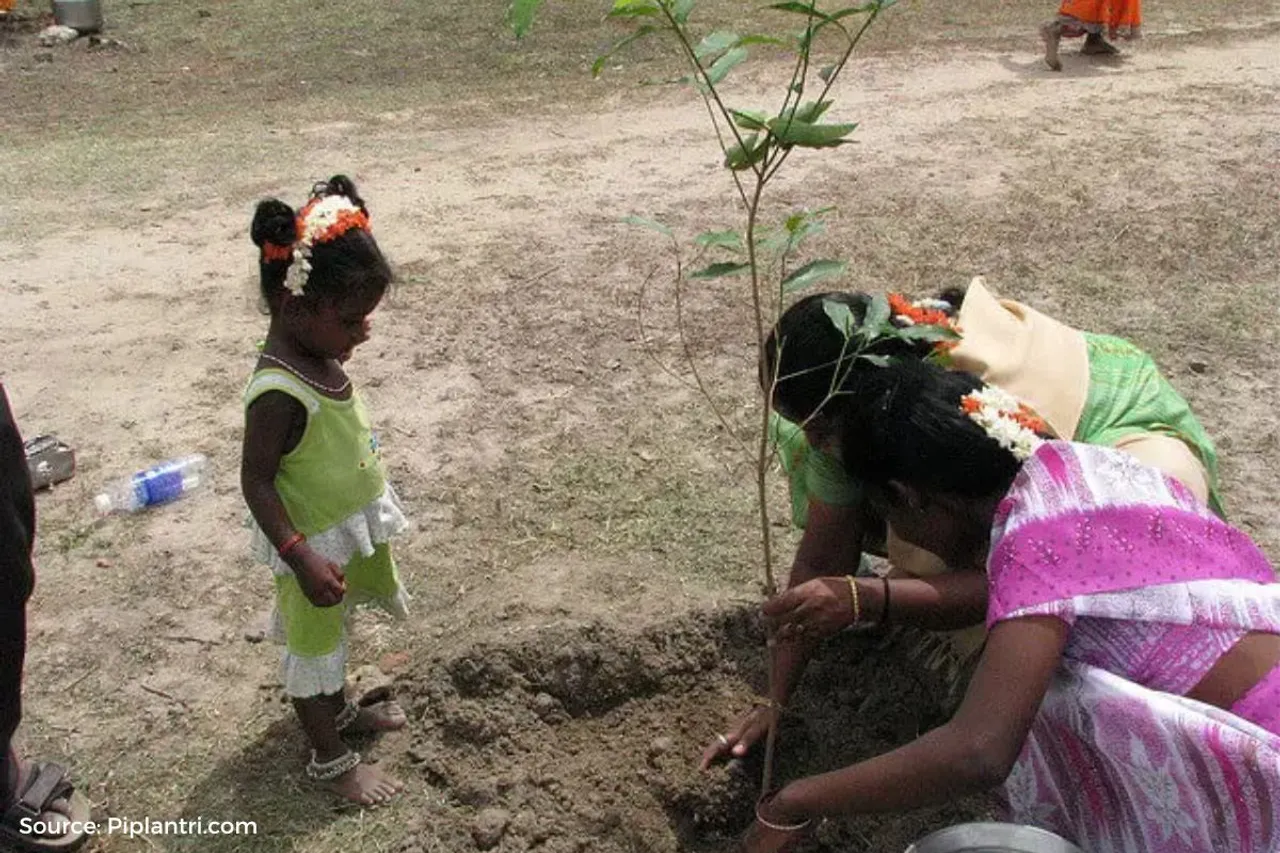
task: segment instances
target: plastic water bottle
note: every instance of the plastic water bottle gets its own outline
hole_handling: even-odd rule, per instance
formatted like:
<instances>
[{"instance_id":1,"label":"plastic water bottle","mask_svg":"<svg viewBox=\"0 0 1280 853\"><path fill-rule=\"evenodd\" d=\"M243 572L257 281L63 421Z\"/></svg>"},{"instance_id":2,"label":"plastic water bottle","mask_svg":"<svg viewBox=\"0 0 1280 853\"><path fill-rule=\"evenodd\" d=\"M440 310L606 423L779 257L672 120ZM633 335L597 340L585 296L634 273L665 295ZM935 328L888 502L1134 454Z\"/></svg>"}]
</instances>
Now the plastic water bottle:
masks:
<instances>
[{"instance_id":1,"label":"plastic water bottle","mask_svg":"<svg viewBox=\"0 0 1280 853\"><path fill-rule=\"evenodd\" d=\"M207 462L203 454L191 454L163 462L126 478L109 483L95 498L95 505L99 513L104 515L114 512L135 512L144 508L174 501L201 485Z\"/></svg>"}]
</instances>

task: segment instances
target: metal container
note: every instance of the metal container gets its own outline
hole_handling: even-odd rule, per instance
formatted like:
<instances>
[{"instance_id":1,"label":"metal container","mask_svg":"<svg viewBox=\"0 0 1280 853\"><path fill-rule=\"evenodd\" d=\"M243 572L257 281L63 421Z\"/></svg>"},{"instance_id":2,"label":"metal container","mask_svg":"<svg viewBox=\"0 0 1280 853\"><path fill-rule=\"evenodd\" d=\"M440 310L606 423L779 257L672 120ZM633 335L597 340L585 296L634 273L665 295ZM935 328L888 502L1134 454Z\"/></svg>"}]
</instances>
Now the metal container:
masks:
<instances>
[{"instance_id":1,"label":"metal container","mask_svg":"<svg viewBox=\"0 0 1280 853\"><path fill-rule=\"evenodd\" d=\"M82 33L92 33L99 32L103 26L103 18L100 0L53 0L53 9L55 21L58 25L70 27Z\"/></svg>"},{"instance_id":2,"label":"metal container","mask_svg":"<svg viewBox=\"0 0 1280 853\"><path fill-rule=\"evenodd\" d=\"M933 833L909 847L906 853L1084 853L1081 849L1057 835L1034 827L1003 823L970 823L955 826Z\"/></svg>"}]
</instances>

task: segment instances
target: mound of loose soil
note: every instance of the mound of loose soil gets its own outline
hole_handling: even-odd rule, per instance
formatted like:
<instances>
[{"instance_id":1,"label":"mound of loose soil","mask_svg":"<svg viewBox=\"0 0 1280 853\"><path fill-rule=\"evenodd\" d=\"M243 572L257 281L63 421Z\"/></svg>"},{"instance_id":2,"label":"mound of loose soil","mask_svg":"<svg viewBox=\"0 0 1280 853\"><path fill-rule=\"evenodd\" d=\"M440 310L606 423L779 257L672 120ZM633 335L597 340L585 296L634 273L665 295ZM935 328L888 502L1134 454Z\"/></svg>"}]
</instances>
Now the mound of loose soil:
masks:
<instances>
[{"instance_id":1,"label":"mound of loose soil","mask_svg":"<svg viewBox=\"0 0 1280 853\"><path fill-rule=\"evenodd\" d=\"M424 780L442 792L439 808L426 815L400 853L467 850L692 853L720 850L749 822L759 776L758 758L701 774L695 767L700 750L763 689L763 635L751 608L732 608L694 614L633 633L599 623L545 629L522 640L478 644L456 656L438 659L400 686L416 730L409 757ZM913 632L897 631L887 636L845 636L829 643L809 671L782 729L778 770L783 779L831 769L889 749L939 721L954 695L955 680L937 643ZM810 849L817 851L899 851L933 828L986 815L988 802L972 799L903 816L878 816L824 825Z\"/></svg>"}]
</instances>

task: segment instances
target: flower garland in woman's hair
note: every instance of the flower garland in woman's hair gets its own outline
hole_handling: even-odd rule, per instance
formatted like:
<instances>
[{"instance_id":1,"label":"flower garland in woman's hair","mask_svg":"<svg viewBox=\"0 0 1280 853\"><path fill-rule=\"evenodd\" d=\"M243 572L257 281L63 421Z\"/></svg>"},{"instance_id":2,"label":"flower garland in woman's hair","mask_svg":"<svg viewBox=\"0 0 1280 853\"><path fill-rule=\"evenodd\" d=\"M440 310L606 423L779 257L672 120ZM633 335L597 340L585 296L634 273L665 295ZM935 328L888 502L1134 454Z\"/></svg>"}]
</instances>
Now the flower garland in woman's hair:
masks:
<instances>
[{"instance_id":1,"label":"flower garland in woman's hair","mask_svg":"<svg viewBox=\"0 0 1280 853\"><path fill-rule=\"evenodd\" d=\"M263 259L269 262L293 259L284 286L297 297L302 295L311 271L310 259L312 246L332 241L354 228L370 230L368 214L345 196L337 195L314 196L297 215L296 222L297 239L290 247L267 242L263 247Z\"/></svg>"},{"instance_id":2,"label":"flower garland in woman's hair","mask_svg":"<svg viewBox=\"0 0 1280 853\"><path fill-rule=\"evenodd\" d=\"M891 320L900 327L923 326L937 326L959 335L960 329L954 317L949 312L954 309L950 302L939 299L923 299L912 302L900 293L889 293L887 296L891 312ZM934 352L944 354L955 348L960 343L958 339L939 341L934 346Z\"/></svg>"},{"instance_id":3,"label":"flower garland in woman's hair","mask_svg":"<svg viewBox=\"0 0 1280 853\"><path fill-rule=\"evenodd\" d=\"M989 385L966 395L960 401L961 409L995 441L1010 452L1020 461L1025 461L1043 441L1042 436L1049 432L1046 422L1035 414L1031 409L1012 395L994 386Z\"/></svg>"}]
</instances>

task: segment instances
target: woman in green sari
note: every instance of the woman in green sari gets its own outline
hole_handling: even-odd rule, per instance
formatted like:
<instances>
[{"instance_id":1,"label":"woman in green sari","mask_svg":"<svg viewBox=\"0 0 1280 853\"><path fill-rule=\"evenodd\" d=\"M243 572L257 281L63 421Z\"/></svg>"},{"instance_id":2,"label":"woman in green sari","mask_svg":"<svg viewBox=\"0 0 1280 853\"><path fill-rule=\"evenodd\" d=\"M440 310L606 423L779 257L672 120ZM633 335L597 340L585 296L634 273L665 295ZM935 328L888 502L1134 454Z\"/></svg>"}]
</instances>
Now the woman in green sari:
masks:
<instances>
[{"instance_id":1,"label":"woman in green sari","mask_svg":"<svg viewBox=\"0 0 1280 853\"><path fill-rule=\"evenodd\" d=\"M779 647L770 703L757 707L709 749L708 761L723 753L742 755L764 731L769 715L784 704L817 643L850 624L846 576L856 573L864 550L885 553L892 567L890 578L878 580L894 603L894 620L940 630L974 628L957 639L962 653L981 641L987 589L981 573L948 571L942 559L902 541L863 505L861 485L846 474L833 445L842 402L832 391L846 342L827 314L826 303L844 303L858 321L872 300L864 294L827 293L806 297L786 311L767 341L761 383L773 387L773 434L791 485L793 523L804 529L790 573L788 589L765 605L765 612L793 641ZM1178 480L1220 516L1224 514L1217 489L1217 460L1213 444L1184 399L1161 374L1150 356L1124 339L1077 330L1018 302L998 300L977 277L964 292L912 303L897 295L889 297L894 325L938 324L953 329L960 338L939 348L925 342L913 349L893 341L884 355L943 358L950 368L971 373L1024 401L1046 422L1053 437L1119 448ZM930 618L940 601L961 602L944 624Z\"/></svg>"}]
</instances>

